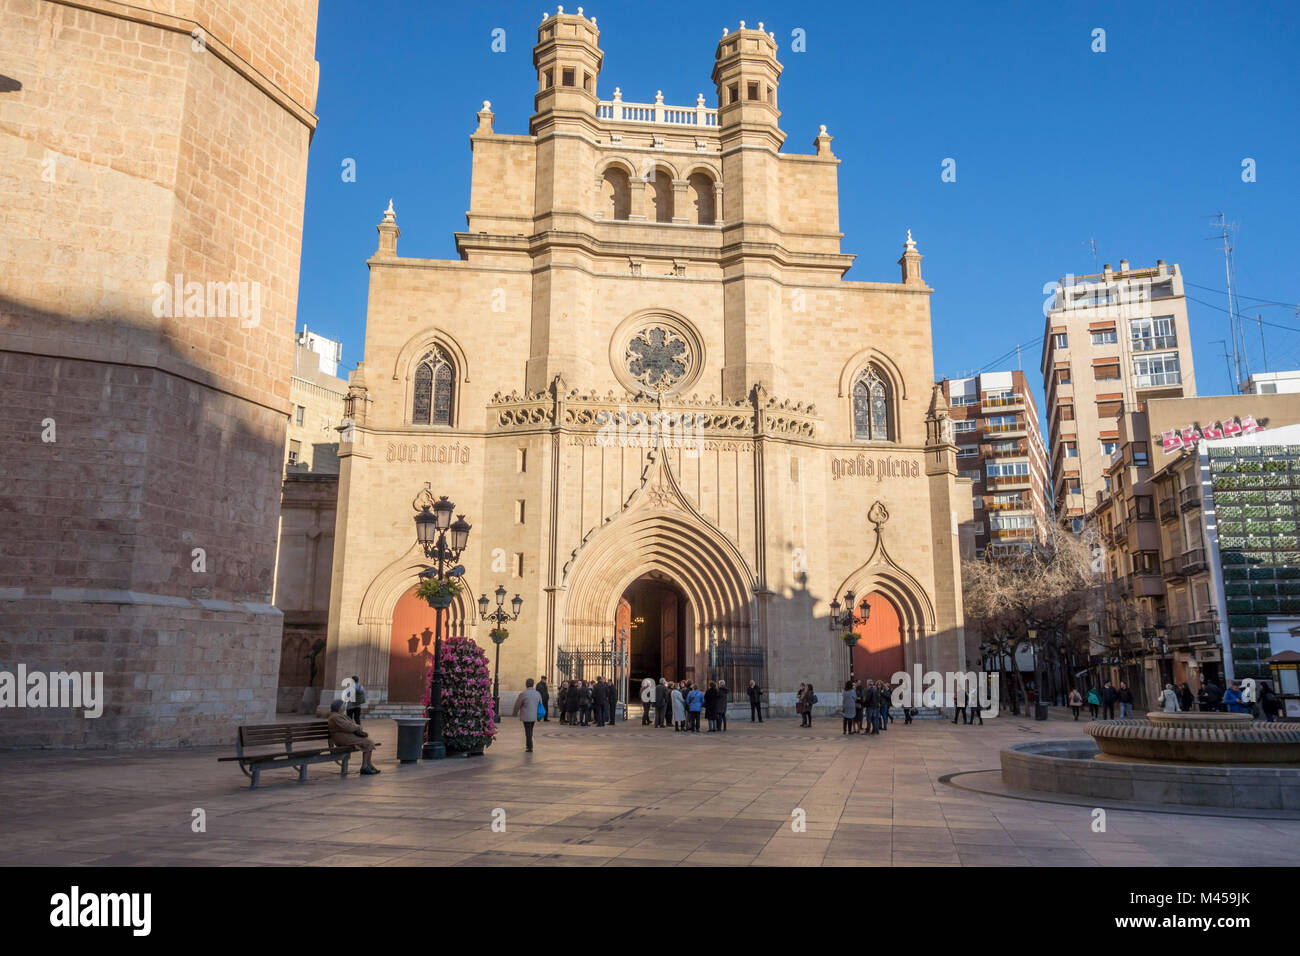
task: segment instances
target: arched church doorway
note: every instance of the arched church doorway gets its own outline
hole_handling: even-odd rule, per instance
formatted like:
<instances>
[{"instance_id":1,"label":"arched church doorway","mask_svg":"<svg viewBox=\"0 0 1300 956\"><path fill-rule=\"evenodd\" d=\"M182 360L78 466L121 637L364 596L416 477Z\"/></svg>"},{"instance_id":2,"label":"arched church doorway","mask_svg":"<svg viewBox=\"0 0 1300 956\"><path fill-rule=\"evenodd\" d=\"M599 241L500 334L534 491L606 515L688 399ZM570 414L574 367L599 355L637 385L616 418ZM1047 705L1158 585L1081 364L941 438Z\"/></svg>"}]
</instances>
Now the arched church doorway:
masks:
<instances>
[{"instance_id":1,"label":"arched church doorway","mask_svg":"<svg viewBox=\"0 0 1300 956\"><path fill-rule=\"evenodd\" d=\"M868 596L870 614L866 624L856 624L854 630L861 637L853 649L853 669L855 677L859 679L883 680L889 682L892 674L905 670L904 637L901 615L890 599L878 592L871 592Z\"/></svg>"},{"instance_id":2,"label":"arched church doorway","mask_svg":"<svg viewBox=\"0 0 1300 956\"><path fill-rule=\"evenodd\" d=\"M695 672L694 662L687 653L687 629L688 601L682 590L660 572L650 572L634 581L623 593L619 606L620 612L627 607L629 652L629 701L639 692L640 682L644 677L665 678L670 681L693 679Z\"/></svg>"},{"instance_id":3,"label":"arched church doorway","mask_svg":"<svg viewBox=\"0 0 1300 956\"><path fill-rule=\"evenodd\" d=\"M427 688L427 671L432 662L435 639L435 611L425 601L415 596L416 587L411 587L398 601L393 611L389 658L387 700L396 703L420 703ZM458 598L443 616L443 638L453 635L464 636L465 624L462 601Z\"/></svg>"}]
</instances>

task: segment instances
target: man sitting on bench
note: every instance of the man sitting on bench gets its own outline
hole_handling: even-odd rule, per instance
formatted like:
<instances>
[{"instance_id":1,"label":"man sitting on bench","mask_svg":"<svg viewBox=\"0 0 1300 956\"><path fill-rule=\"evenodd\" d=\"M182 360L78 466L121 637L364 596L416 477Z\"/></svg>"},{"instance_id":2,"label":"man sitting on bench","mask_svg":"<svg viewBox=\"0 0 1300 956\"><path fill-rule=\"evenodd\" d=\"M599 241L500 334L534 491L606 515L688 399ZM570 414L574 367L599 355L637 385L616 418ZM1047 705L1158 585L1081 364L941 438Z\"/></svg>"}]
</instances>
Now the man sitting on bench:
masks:
<instances>
[{"instance_id":1,"label":"man sitting on bench","mask_svg":"<svg viewBox=\"0 0 1300 956\"><path fill-rule=\"evenodd\" d=\"M360 775L378 775L381 771L373 766L372 758L375 745L361 727L342 713L345 702L339 697L331 702L328 723L333 745L340 746L354 745L362 749L362 764Z\"/></svg>"}]
</instances>

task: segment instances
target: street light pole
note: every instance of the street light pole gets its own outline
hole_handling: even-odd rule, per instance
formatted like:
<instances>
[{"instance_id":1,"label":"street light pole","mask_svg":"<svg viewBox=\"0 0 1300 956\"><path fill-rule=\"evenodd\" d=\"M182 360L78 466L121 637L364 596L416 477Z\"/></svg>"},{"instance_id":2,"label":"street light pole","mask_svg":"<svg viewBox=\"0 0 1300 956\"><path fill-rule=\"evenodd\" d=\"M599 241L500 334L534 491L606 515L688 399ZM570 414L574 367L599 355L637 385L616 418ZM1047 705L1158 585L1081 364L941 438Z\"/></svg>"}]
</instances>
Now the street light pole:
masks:
<instances>
[{"instance_id":1,"label":"street light pole","mask_svg":"<svg viewBox=\"0 0 1300 956\"><path fill-rule=\"evenodd\" d=\"M871 609L868 598L864 596L859 604L860 616L854 613L855 592L849 589L845 594L845 610L841 612L841 603L835 598L830 603L829 629L833 632L843 630L845 643L848 654L850 682L855 679L852 655L852 651L859 638L852 629L856 625L865 625L869 618Z\"/></svg>"},{"instance_id":2,"label":"street light pole","mask_svg":"<svg viewBox=\"0 0 1300 956\"><path fill-rule=\"evenodd\" d=\"M494 593L497 608L489 613L490 601L484 593L479 600L480 618L486 621L493 621L495 625L490 634L495 646L494 687L493 694L494 710L498 723L501 715L499 695L499 668L500 646L508 636L503 625L518 619L523 603L521 598L517 593L511 603L513 613L504 612L504 602L507 591L503 585L499 585Z\"/></svg>"},{"instance_id":3,"label":"street light pole","mask_svg":"<svg viewBox=\"0 0 1300 956\"><path fill-rule=\"evenodd\" d=\"M448 573L457 578L463 575L463 569L458 566L447 569L446 562L456 561L466 546L471 527L461 514L454 523L450 520L456 506L445 496L441 496L431 508L426 504L415 518L418 541L426 558L437 562L420 573L421 578L444 582ZM430 685L429 723L423 750L423 759L445 759L446 751L443 730L441 642L442 644L442 614L451 604L451 595L447 594L431 601L435 611L435 636L433 670Z\"/></svg>"}]
</instances>

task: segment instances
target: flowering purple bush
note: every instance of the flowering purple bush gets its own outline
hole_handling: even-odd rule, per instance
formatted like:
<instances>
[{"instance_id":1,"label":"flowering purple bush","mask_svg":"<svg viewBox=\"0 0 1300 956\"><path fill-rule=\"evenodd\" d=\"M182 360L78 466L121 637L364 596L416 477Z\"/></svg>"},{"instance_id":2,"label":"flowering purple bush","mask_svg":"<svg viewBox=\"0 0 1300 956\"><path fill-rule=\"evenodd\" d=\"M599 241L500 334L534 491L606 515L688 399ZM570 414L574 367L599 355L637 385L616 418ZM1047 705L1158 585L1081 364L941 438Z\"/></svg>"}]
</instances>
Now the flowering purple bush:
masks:
<instances>
[{"instance_id":1,"label":"flowering purple bush","mask_svg":"<svg viewBox=\"0 0 1300 956\"><path fill-rule=\"evenodd\" d=\"M443 674L442 697L444 739L448 750L469 750L490 745L496 732L495 717L487 655L471 639L460 637L444 638L442 649L442 666ZM431 705L429 686L432 679L432 666L426 673L426 684L422 702L426 708Z\"/></svg>"}]
</instances>

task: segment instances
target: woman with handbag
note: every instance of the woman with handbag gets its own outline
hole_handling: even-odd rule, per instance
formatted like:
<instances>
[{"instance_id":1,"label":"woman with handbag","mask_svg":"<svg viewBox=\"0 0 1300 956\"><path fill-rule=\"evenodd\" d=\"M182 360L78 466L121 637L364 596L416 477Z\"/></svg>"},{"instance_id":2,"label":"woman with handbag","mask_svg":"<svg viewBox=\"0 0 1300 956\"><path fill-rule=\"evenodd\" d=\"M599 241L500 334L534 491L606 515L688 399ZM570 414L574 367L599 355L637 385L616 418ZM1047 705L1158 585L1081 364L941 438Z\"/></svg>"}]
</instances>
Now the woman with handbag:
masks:
<instances>
[{"instance_id":1,"label":"woman with handbag","mask_svg":"<svg viewBox=\"0 0 1300 956\"><path fill-rule=\"evenodd\" d=\"M804 710L804 697L806 689L806 685L801 682L797 692L795 706L796 714L800 716L802 727L804 724L803 716Z\"/></svg>"}]
</instances>

